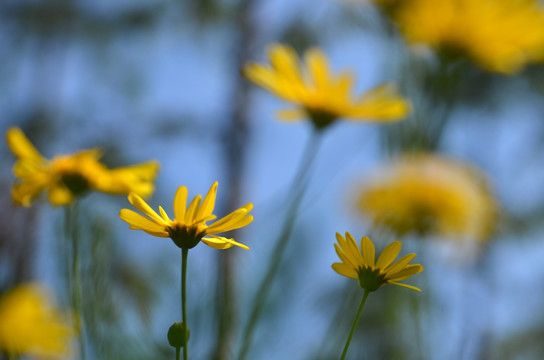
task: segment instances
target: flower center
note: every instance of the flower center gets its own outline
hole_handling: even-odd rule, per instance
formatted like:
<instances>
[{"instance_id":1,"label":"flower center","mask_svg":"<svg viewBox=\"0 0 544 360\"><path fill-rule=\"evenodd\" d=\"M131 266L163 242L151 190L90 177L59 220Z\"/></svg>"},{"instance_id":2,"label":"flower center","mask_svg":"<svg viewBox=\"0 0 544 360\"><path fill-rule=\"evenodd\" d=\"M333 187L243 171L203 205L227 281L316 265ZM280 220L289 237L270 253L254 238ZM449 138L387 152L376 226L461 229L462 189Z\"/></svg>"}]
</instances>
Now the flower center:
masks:
<instances>
[{"instance_id":1,"label":"flower center","mask_svg":"<svg viewBox=\"0 0 544 360\"><path fill-rule=\"evenodd\" d=\"M318 109L314 108L308 108L307 106L306 111L312 122L317 129L322 129L326 127L332 123L332 122L338 117L325 110Z\"/></svg>"},{"instance_id":2,"label":"flower center","mask_svg":"<svg viewBox=\"0 0 544 360\"><path fill-rule=\"evenodd\" d=\"M379 269L374 269L370 267L358 268L359 284L362 288L371 292L375 291L381 287L382 285L386 283L386 274L382 274Z\"/></svg>"},{"instance_id":3,"label":"flower center","mask_svg":"<svg viewBox=\"0 0 544 360\"><path fill-rule=\"evenodd\" d=\"M169 236L178 247L184 249L190 249L196 246L200 241L206 234L206 228L202 226L194 225L189 226L182 224L180 224L175 220L168 229Z\"/></svg>"}]
</instances>

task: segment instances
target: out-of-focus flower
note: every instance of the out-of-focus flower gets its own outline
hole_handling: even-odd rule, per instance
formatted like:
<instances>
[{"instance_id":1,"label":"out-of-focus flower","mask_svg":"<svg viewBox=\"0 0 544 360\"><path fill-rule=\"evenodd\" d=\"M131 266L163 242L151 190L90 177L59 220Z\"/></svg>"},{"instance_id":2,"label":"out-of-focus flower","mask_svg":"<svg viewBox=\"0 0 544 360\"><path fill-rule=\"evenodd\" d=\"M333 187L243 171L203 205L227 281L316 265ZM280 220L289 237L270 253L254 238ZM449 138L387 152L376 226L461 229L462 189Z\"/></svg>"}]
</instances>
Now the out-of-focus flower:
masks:
<instances>
[{"instance_id":1,"label":"out-of-focus flower","mask_svg":"<svg viewBox=\"0 0 544 360\"><path fill-rule=\"evenodd\" d=\"M357 197L357 208L372 221L373 226L388 228L399 236L414 232L422 235L433 234L461 239L478 240L482 241L488 239L493 232L497 211L497 205L488 188L483 174L467 165L434 155L424 154L416 154L403 157L379 170L366 181Z\"/></svg>"},{"instance_id":2,"label":"out-of-focus flower","mask_svg":"<svg viewBox=\"0 0 544 360\"><path fill-rule=\"evenodd\" d=\"M114 194L126 194L133 192L145 197L151 195L154 190L154 180L159 169L158 163L152 161L132 166L110 169L98 161L102 154L99 149L86 150L70 155L55 156L52 160L45 159L36 149L19 128L13 127L7 131L6 137L8 146L17 158L13 171L17 179L12 189L12 198L17 205L31 206L33 201L42 192L47 190L49 202L56 206L69 204L79 195L91 190Z\"/></svg>"},{"instance_id":3,"label":"out-of-focus flower","mask_svg":"<svg viewBox=\"0 0 544 360\"><path fill-rule=\"evenodd\" d=\"M27 355L43 359L61 358L70 354L70 341L75 332L68 324L68 318L53 307L47 293L38 284L25 284L17 287L8 292L0 298L0 349L10 354Z\"/></svg>"},{"instance_id":4,"label":"out-of-focus flower","mask_svg":"<svg viewBox=\"0 0 544 360\"><path fill-rule=\"evenodd\" d=\"M140 211L148 217L145 217L129 209L121 209L120 218L129 224L131 229L142 230L151 235L159 237L170 237L178 247L189 249L195 246L201 241L210 246L217 249L226 249L235 245L248 250L249 248L233 239L214 235L247 226L253 221L253 216L248 214L254 206L250 203L209 225L205 222L216 219L216 215L212 214L214 208L218 183L214 182L209 191L202 202L202 195L197 195L186 209L188 191L185 186L180 186L175 195L173 208L175 219L170 219L163 208L159 206L160 216L145 202L137 194L131 193L128 198L129 202Z\"/></svg>"},{"instance_id":5,"label":"out-of-focus flower","mask_svg":"<svg viewBox=\"0 0 544 360\"><path fill-rule=\"evenodd\" d=\"M388 245L382 252L376 262L375 257L375 248L373 243L369 237L364 236L361 240L361 249L358 245L350 233L346 232L344 237L340 234L336 232L336 237L338 242L335 246L336 252L342 262L333 264L332 269L341 275L358 280L360 286L364 289L371 292L375 291L384 285L391 284L405 287L420 292L419 288L398 282L406 279L424 270L420 264L409 264L417 255L413 253L405 256L393 263L400 251L402 246L400 241L396 241Z\"/></svg>"},{"instance_id":6,"label":"out-of-focus flower","mask_svg":"<svg viewBox=\"0 0 544 360\"><path fill-rule=\"evenodd\" d=\"M508 74L514 73L522 69L527 63L544 60L544 8L539 0L412 0L399 2L392 16L399 26L400 30L410 44L425 44L441 52L448 54L462 54L472 59L486 70Z\"/></svg>"},{"instance_id":7,"label":"out-of-focus flower","mask_svg":"<svg viewBox=\"0 0 544 360\"><path fill-rule=\"evenodd\" d=\"M327 57L323 52L316 48L308 50L305 54L305 65L299 67L297 54L292 47L276 44L269 47L268 52L271 66L252 63L247 64L242 70L247 78L279 97L296 105L295 109L284 110L279 112L279 118L289 121L294 121L309 117L317 128L324 128L338 118L345 118L359 120L392 121L399 120L407 115L410 110L410 104L397 93L395 87L391 85L383 85L355 98L351 93L354 77L351 73L345 71L336 76L331 75Z\"/></svg>"}]
</instances>

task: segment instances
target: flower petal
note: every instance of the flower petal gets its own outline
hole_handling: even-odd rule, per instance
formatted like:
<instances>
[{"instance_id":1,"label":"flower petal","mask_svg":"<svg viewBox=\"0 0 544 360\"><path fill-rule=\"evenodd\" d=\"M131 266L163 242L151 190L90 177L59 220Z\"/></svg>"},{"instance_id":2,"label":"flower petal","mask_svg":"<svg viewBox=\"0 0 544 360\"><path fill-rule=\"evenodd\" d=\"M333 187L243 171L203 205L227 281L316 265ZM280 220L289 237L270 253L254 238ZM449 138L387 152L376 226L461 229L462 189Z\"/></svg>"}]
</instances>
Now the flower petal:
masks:
<instances>
[{"instance_id":1,"label":"flower petal","mask_svg":"<svg viewBox=\"0 0 544 360\"><path fill-rule=\"evenodd\" d=\"M355 279L358 279L358 275L356 271L352 268L343 263L333 263L332 265L332 269L340 275Z\"/></svg>"},{"instance_id":2,"label":"flower petal","mask_svg":"<svg viewBox=\"0 0 544 360\"><path fill-rule=\"evenodd\" d=\"M389 284L391 284L407 288L413 290L418 291L416 292L421 292L421 289L417 288L417 287L401 283L396 282L388 281Z\"/></svg>"},{"instance_id":3,"label":"flower petal","mask_svg":"<svg viewBox=\"0 0 544 360\"><path fill-rule=\"evenodd\" d=\"M180 223L184 223L185 219L185 215L187 199L188 195L188 189L184 186L180 186L177 190L175 195L173 208L174 212L175 219Z\"/></svg>"},{"instance_id":4,"label":"flower petal","mask_svg":"<svg viewBox=\"0 0 544 360\"><path fill-rule=\"evenodd\" d=\"M30 160L36 162L48 162L37 150L25 135L21 129L17 127L11 127L6 134L6 139L8 146L12 152L17 158L21 159Z\"/></svg>"},{"instance_id":5,"label":"flower petal","mask_svg":"<svg viewBox=\"0 0 544 360\"><path fill-rule=\"evenodd\" d=\"M365 236L361 238L361 251L364 263L364 265L372 267L376 266L375 265L375 248L373 243L369 237Z\"/></svg>"},{"instance_id":6,"label":"flower petal","mask_svg":"<svg viewBox=\"0 0 544 360\"><path fill-rule=\"evenodd\" d=\"M388 277L388 281L400 281L408 278L414 275L423 271L423 267L419 264L412 264L414 265L409 265L402 270L394 274L392 274Z\"/></svg>"},{"instance_id":7,"label":"flower petal","mask_svg":"<svg viewBox=\"0 0 544 360\"><path fill-rule=\"evenodd\" d=\"M197 195L191 202L185 214L185 224L192 224L195 219L195 215L199 207L202 197L201 195Z\"/></svg>"},{"instance_id":8,"label":"flower petal","mask_svg":"<svg viewBox=\"0 0 544 360\"><path fill-rule=\"evenodd\" d=\"M55 206L60 206L67 205L73 202L74 198L73 194L67 187L62 184L52 184L49 188L48 194L48 198L51 204Z\"/></svg>"},{"instance_id":9,"label":"flower petal","mask_svg":"<svg viewBox=\"0 0 544 360\"><path fill-rule=\"evenodd\" d=\"M335 249L337 254L341 261L349 267L353 268L357 268L358 264L354 264L346 255L342 249L338 244L334 244Z\"/></svg>"},{"instance_id":10,"label":"flower petal","mask_svg":"<svg viewBox=\"0 0 544 360\"><path fill-rule=\"evenodd\" d=\"M129 209L122 209L119 214L120 218L124 221L128 223L132 229L143 230L147 232L159 233L168 237L168 233L163 226L135 212Z\"/></svg>"},{"instance_id":11,"label":"flower petal","mask_svg":"<svg viewBox=\"0 0 544 360\"><path fill-rule=\"evenodd\" d=\"M235 245L242 248L246 250L250 250L248 249L250 248L243 244L236 242L234 239L216 236L211 235L213 236L209 238L203 238L202 241L207 244L207 245L217 249L226 249L231 247Z\"/></svg>"},{"instance_id":12,"label":"flower petal","mask_svg":"<svg viewBox=\"0 0 544 360\"><path fill-rule=\"evenodd\" d=\"M195 218L197 221L201 219L212 215L215 204L216 195L218 183L216 180L212 185L209 191L205 197L200 207L195 215Z\"/></svg>"},{"instance_id":13,"label":"flower petal","mask_svg":"<svg viewBox=\"0 0 544 360\"><path fill-rule=\"evenodd\" d=\"M208 233L215 234L224 232L240 228L246 226L253 221L253 215L248 215L248 211L246 207L251 208L253 204L249 204L244 207L234 211L224 217L213 223L208 226L207 231Z\"/></svg>"},{"instance_id":14,"label":"flower petal","mask_svg":"<svg viewBox=\"0 0 544 360\"><path fill-rule=\"evenodd\" d=\"M130 203L144 214L159 224L163 225L166 228L169 224L164 221L142 198L134 193L129 193L128 199Z\"/></svg>"},{"instance_id":15,"label":"flower petal","mask_svg":"<svg viewBox=\"0 0 544 360\"><path fill-rule=\"evenodd\" d=\"M312 48L305 53L305 57L306 65L308 69L313 83L317 89L322 90L326 89L328 85L329 80L329 67L327 58L324 53L320 50L316 48Z\"/></svg>"},{"instance_id":16,"label":"flower petal","mask_svg":"<svg viewBox=\"0 0 544 360\"><path fill-rule=\"evenodd\" d=\"M416 253L412 253L402 257L402 258L385 268L385 271L389 274L394 274L406 267L406 265L416 257Z\"/></svg>"},{"instance_id":17,"label":"flower petal","mask_svg":"<svg viewBox=\"0 0 544 360\"><path fill-rule=\"evenodd\" d=\"M398 255L401 249L402 245L401 241L395 241L385 247L385 248L380 255L376 263L376 268L384 269L392 263Z\"/></svg>"}]
</instances>

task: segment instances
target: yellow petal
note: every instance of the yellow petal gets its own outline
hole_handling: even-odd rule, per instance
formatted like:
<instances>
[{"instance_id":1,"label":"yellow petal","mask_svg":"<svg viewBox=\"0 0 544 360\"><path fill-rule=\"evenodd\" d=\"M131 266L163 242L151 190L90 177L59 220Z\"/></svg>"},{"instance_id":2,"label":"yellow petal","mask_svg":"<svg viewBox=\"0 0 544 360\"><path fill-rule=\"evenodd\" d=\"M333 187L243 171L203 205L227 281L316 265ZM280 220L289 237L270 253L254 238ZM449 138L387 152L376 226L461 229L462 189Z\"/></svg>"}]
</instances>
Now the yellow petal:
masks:
<instances>
[{"instance_id":1,"label":"yellow petal","mask_svg":"<svg viewBox=\"0 0 544 360\"><path fill-rule=\"evenodd\" d=\"M173 208L174 212L175 219L180 223L184 223L185 219L186 204L188 195L188 189L184 186L180 186L177 190L175 195Z\"/></svg>"},{"instance_id":2,"label":"yellow petal","mask_svg":"<svg viewBox=\"0 0 544 360\"><path fill-rule=\"evenodd\" d=\"M127 209L122 209L119 214L120 218L124 221L128 223L132 228L142 230L154 232L164 233L168 235L163 226L131 210Z\"/></svg>"},{"instance_id":3,"label":"yellow petal","mask_svg":"<svg viewBox=\"0 0 544 360\"><path fill-rule=\"evenodd\" d=\"M192 224L195 219L196 221L195 216L194 216L198 209L201 201L202 197L201 195L197 195L191 202L186 212L185 217L185 224Z\"/></svg>"},{"instance_id":4,"label":"yellow petal","mask_svg":"<svg viewBox=\"0 0 544 360\"><path fill-rule=\"evenodd\" d=\"M333 263L332 265L332 269L340 275L355 279L358 279L358 275L356 271L352 268L343 263Z\"/></svg>"},{"instance_id":5,"label":"yellow petal","mask_svg":"<svg viewBox=\"0 0 544 360\"><path fill-rule=\"evenodd\" d=\"M369 237L365 236L361 239L361 249L362 255L364 262L364 264L368 266L373 267L375 266L375 248L373 243Z\"/></svg>"},{"instance_id":6,"label":"yellow petal","mask_svg":"<svg viewBox=\"0 0 544 360\"><path fill-rule=\"evenodd\" d=\"M352 235L348 232L345 233L346 237L347 250L346 255L349 251L349 256L352 260L353 259L355 265L361 266L364 262L360 249Z\"/></svg>"},{"instance_id":7,"label":"yellow petal","mask_svg":"<svg viewBox=\"0 0 544 360\"><path fill-rule=\"evenodd\" d=\"M250 63L245 65L243 69L243 75L253 82L271 92L279 96L282 96L282 87L280 82L275 72L271 69L267 67L254 63Z\"/></svg>"},{"instance_id":8,"label":"yellow petal","mask_svg":"<svg viewBox=\"0 0 544 360\"><path fill-rule=\"evenodd\" d=\"M159 210L161 217L166 221L164 222L171 223L172 221L162 207L163 206L159 206Z\"/></svg>"},{"instance_id":9,"label":"yellow petal","mask_svg":"<svg viewBox=\"0 0 544 360\"><path fill-rule=\"evenodd\" d=\"M164 221L142 198L134 193L129 193L128 199L130 203L144 214L159 224L163 225L166 228L169 224Z\"/></svg>"},{"instance_id":10,"label":"yellow petal","mask_svg":"<svg viewBox=\"0 0 544 360\"><path fill-rule=\"evenodd\" d=\"M326 89L328 85L329 71L329 67L327 58L324 53L320 50L316 48L312 48L305 53L306 65L308 69L313 82L317 89Z\"/></svg>"},{"instance_id":11,"label":"yellow petal","mask_svg":"<svg viewBox=\"0 0 544 360\"><path fill-rule=\"evenodd\" d=\"M208 233L216 234L240 228L246 226L253 221L253 216L247 215L247 211L244 207L233 212L213 223L209 225L207 229Z\"/></svg>"},{"instance_id":12,"label":"yellow petal","mask_svg":"<svg viewBox=\"0 0 544 360\"><path fill-rule=\"evenodd\" d=\"M416 257L416 253L412 253L404 256L402 258L388 266L385 270L388 274L394 274L406 267L406 265Z\"/></svg>"},{"instance_id":13,"label":"yellow petal","mask_svg":"<svg viewBox=\"0 0 544 360\"><path fill-rule=\"evenodd\" d=\"M351 118L372 120L391 121L397 121L407 116L411 109L410 103L402 97L396 93L396 87L389 85L382 85L364 94L350 110L347 117Z\"/></svg>"},{"instance_id":14,"label":"yellow petal","mask_svg":"<svg viewBox=\"0 0 544 360\"><path fill-rule=\"evenodd\" d=\"M195 215L195 219L198 220L205 218L211 215L213 211L215 204L216 195L218 183L216 180L212 185L209 191L205 197L200 207Z\"/></svg>"},{"instance_id":15,"label":"yellow petal","mask_svg":"<svg viewBox=\"0 0 544 360\"><path fill-rule=\"evenodd\" d=\"M55 206L62 206L67 205L73 202L74 196L72 192L68 188L61 184L54 184L50 186L48 193L48 198L51 204Z\"/></svg>"},{"instance_id":16,"label":"yellow petal","mask_svg":"<svg viewBox=\"0 0 544 360\"><path fill-rule=\"evenodd\" d=\"M414 264L406 267L402 270L394 274L392 274L388 277L388 281L400 281L408 278L414 275L423 271L423 267L419 264Z\"/></svg>"},{"instance_id":17,"label":"yellow petal","mask_svg":"<svg viewBox=\"0 0 544 360\"><path fill-rule=\"evenodd\" d=\"M338 244L334 244L335 250L338 256L343 263L345 263L348 267L357 268L357 265L352 262L346 255L342 249Z\"/></svg>"},{"instance_id":18,"label":"yellow petal","mask_svg":"<svg viewBox=\"0 0 544 360\"><path fill-rule=\"evenodd\" d=\"M400 241L395 241L390 244L383 250L378 259L376 263L376 268L384 269L392 263L398 255L401 249L402 245Z\"/></svg>"},{"instance_id":19,"label":"yellow petal","mask_svg":"<svg viewBox=\"0 0 544 360\"><path fill-rule=\"evenodd\" d=\"M405 284L391 281L388 281L389 284L391 284L403 287L419 292L421 292L422 291L418 288L417 287Z\"/></svg>"},{"instance_id":20,"label":"yellow petal","mask_svg":"<svg viewBox=\"0 0 544 360\"><path fill-rule=\"evenodd\" d=\"M275 44L270 46L268 50L269 57L271 64L278 74L285 77L288 81L293 82L300 82L300 72L298 68L298 57L295 51L292 47L284 45L279 44Z\"/></svg>"},{"instance_id":21,"label":"yellow petal","mask_svg":"<svg viewBox=\"0 0 544 360\"><path fill-rule=\"evenodd\" d=\"M226 249L231 247L235 245L242 248L246 250L250 250L248 249L250 248L243 244L237 242L233 239L222 237L217 236L213 236L209 238L203 238L202 241L208 245L214 248L219 249Z\"/></svg>"},{"instance_id":22,"label":"yellow petal","mask_svg":"<svg viewBox=\"0 0 544 360\"><path fill-rule=\"evenodd\" d=\"M20 128L12 127L8 129L6 134L6 138L8 146L13 153L17 158L22 159L30 160L36 162L47 162L32 144L25 135Z\"/></svg>"}]
</instances>

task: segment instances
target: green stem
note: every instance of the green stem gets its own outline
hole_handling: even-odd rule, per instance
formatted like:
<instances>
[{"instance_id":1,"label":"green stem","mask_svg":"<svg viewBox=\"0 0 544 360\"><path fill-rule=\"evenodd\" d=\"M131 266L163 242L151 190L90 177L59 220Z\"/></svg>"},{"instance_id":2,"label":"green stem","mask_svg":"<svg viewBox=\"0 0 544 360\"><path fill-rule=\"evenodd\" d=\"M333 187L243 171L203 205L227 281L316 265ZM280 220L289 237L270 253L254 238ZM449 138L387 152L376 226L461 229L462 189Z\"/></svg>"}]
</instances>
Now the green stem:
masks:
<instances>
[{"instance_id":1,"label":"green stem","mask_svg":"<svg viewBox=\"0 0 544 360\"><path fill-rule=\"evenodd\" d=\"M258 288L256 297L253 301L249 319L242 336L242 343L238 358L240 360L245 359L249 351L255 331L256 326L260 317L273 282L281 263L289 239L293 229L296 217L304 195L308 187L309 177L309 171L315 159L322 135L322 131L314 131L306 146L299 168L294 178L291 196L287 199L293 199L288 209L282 230L276 242L267 271Z\"/></svg>"},{"instance_id":2,"label":"green stem","mask_svg":"<svg viewBox=\"0 0 544 360\"><path fill-rule=\"evenodd\" d=\"M180 347L176 347L176 360L180 360Z\"/></svg>"},{"instance_id":3,"label":"green stem","mask_svg":"<svg viewBox=\"0 0 544 360\"><path fill-rule=\"evenodd\" d=\"M79 255L79 244L77 222L77 203L75 200L74 203L66 207L66 221L65 228L67 237L71 238L72 246L72 260L69 277L69 286L71 290L71 297L72 307L75 313L75 325L78 338L80 355L81 359L86 360L86 348L83 321L82 298L80 262Z\"/></svg>"},{"instance_id":4,"label":"green stem","mask_svg":"<svg viewBox=\"0 0 544 360\"><path fill-rule=\"evenodd\" d=\"M188 360L188 345L187 336L188 330L186 308L186 281L187 263L188 253L189 249L185 248L182 248L182 277L181 281L182 293L182 319L184 326L184 334L183 359ZM175 351L177 351L177 359L179 359L179 348Z\"/></svg>"},{"instance_id":5,"label":"green stem","mask_svg":"<svg viewBox=\"0 0 544 360\"><path fill-rule=\"evenodd\" d=\"M366 300L370 292L366 289L359 307L355 318L351 329L347 340L341 357L341 360L345 360L344 359L346 355L353 335L359 320L361 313L366 302Z\"/></svg>"}]
</instances>

